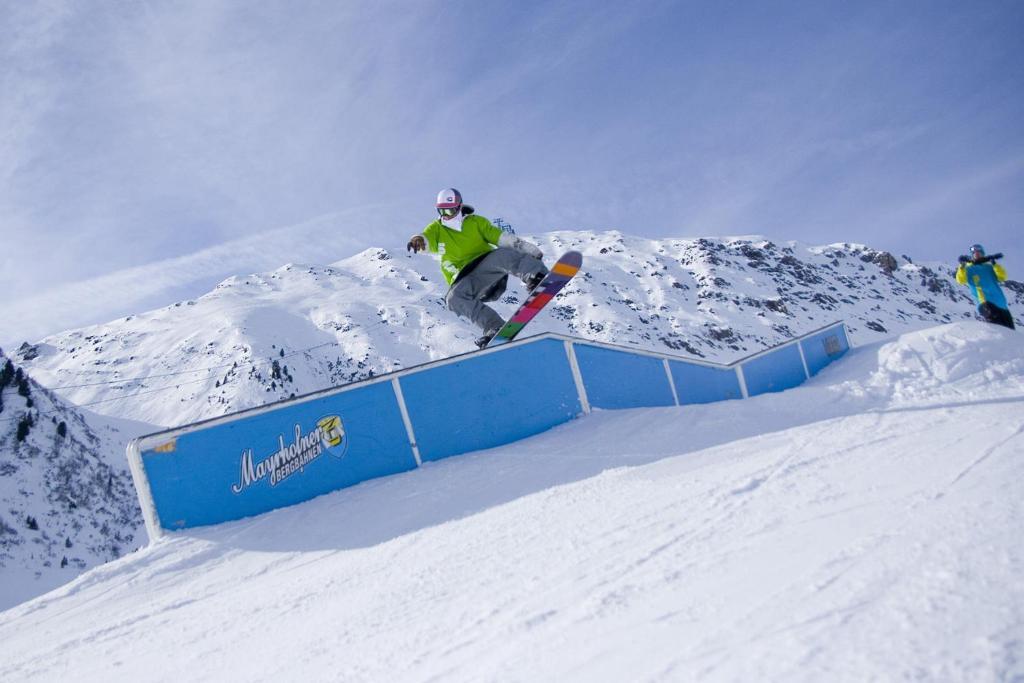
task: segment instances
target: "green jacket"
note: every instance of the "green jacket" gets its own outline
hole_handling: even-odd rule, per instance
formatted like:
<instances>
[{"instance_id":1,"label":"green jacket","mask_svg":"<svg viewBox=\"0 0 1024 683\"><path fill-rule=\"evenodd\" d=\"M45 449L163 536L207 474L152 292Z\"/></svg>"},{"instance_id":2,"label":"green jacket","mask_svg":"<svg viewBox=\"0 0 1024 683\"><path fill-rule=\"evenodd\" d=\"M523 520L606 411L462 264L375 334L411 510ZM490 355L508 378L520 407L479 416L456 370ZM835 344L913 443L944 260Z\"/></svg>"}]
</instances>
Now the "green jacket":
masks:
<instances>
[{"instance_id":1,"label":"green jacket","mask_svg":"<svg viewBox=\"0 0 1024 683\"><path fill-rule=\"evenodd\" d=\"M497 245L502 231L485 218L475 214L464 216L461 231L445 227L438 219L429 224L422 233L427 242L429 252L441 254L441 268L446 281L450 285L463 267L482 255L494 249Z\"/></svg>"}]
</instances>

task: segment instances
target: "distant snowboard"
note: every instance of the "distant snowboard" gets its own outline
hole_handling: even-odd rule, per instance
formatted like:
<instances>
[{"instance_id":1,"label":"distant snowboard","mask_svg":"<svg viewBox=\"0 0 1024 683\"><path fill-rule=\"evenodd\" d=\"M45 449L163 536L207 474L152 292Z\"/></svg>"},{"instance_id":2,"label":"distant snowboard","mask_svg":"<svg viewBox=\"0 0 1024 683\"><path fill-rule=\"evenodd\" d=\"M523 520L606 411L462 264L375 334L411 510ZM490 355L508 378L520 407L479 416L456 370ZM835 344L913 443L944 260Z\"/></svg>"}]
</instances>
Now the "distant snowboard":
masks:
<instances>
[{"instance_id":1,"label":"distant snowboard","mask_svg":"<svg viewBox=\"0 0 1024 683\"><path fill-rule=\"evenodd\" d=\"M578 272L582 264L582 253L575 251L568 251L552 267L548 273L532 291L524 302L513 314L486 346L491 347L512 341L521 331L563 288Z\"/></svg>"}]
</instances>

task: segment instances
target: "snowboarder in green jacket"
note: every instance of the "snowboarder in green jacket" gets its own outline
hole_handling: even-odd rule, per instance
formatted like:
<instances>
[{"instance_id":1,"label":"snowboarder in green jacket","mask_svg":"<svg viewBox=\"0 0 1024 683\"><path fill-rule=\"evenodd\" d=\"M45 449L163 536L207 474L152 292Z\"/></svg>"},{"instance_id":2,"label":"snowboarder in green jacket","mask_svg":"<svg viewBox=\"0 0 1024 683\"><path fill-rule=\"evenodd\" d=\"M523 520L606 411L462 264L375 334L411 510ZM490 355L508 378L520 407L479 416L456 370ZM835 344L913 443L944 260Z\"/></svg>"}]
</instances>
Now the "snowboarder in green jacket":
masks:
<instances>
[{"instance_id":1,"label":"snowboarder in green jacket","mask_svg":"<svg viewBox=\"0 0 1024 683\"><path fill-rule=\"evenodd\" d=\"M447 307L458 315L469 319L481 329L483 334L476 342L482 349L504 324L503 318L484 302L496 301L506 290L509 274L520 278L528 290L532 290L543 278L547 270L542 261L543 255L538 247L498 228L485 218L474 213L474 209L464 203L458 190L449 187L438 194L436 202L438 218L409 240L407 249L416 253L423 251L440 254L442 273L450 287L446 297Z\"/></svg>"}]
</instances>

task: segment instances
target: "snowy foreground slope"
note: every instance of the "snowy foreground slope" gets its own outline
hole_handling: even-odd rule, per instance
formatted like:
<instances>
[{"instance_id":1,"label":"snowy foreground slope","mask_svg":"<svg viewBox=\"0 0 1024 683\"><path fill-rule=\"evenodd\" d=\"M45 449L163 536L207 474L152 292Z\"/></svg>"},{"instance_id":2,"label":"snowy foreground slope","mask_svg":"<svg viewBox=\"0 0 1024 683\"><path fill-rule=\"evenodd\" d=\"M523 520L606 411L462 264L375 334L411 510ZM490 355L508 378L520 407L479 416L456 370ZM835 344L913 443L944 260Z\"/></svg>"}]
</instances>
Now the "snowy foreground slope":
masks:
<instances>
[{"instance_id":1,"label":"snowy foreground slope","mask_svg":"<svg viewBox=\"0 0 1024 683\"><path fill-rule=\"evenodd\" d=\"M265 516L185 533L89 572L65 587L0 614L0 680L48 680L395 680L1020 680L1024 675L1024 349L1020 333L963 321L859 348L803 387L780 394L696 407L599 412L521 443L431 464L417 471L370 482Z\"/></svg>"}]
</instances>

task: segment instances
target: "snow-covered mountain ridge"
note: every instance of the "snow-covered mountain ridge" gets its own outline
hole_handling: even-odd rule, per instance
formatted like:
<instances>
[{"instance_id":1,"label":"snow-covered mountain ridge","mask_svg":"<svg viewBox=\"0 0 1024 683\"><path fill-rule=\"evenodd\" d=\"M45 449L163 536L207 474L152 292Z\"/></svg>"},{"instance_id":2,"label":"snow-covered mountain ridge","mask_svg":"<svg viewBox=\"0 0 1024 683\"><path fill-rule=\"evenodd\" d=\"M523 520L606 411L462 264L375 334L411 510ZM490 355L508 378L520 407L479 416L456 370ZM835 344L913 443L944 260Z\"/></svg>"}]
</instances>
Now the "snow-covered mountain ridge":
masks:
<instances>
[{"instance_id":1,"label":"snow-covered mountain ridge","mask_svg":"<svg viewBox=\"0 0 1024 683\"><path fill-rule=\"evenodd\" d=\"M149 425L132 424L98 415L84 415L35 381L0 351L0 573L4 577L0 589L0 610L65 583L87 569L116 558L143 545L141 514L124 455L125 441L153 428Z\"/></svg>"},{"instance_id":2,"label":"snow-covered mountain ridge","mask_svg":"<svg viewBox=\"0 0 1024 683\"><path fill-rule=\"evenodd\" d=\"M290 264L270 273L231 277L202 297L120 320L51 336L32 348L36 356L25 363L41 380L75 403L106 413L169 426L211 417L471 350L477 330L445 309L445 289L434 258L375 248L327 266ZM839 319L846 319L854 343L863 343L932 324L973 317L973 306L965 289L954 284L952 266L920 265L862 245L807 246L794 243L779 244L760 237L650 240L609 232L562 232L533 236L549 259L570 248L584 252L584 270L530 328L529 333L553 331L609 342L727 362ZM497 307L506 315L520 299L523 288L515 282ZM1024 301L1024 287L1012 281L1006 290L1016 311Z\"/></svg>"}]
</instances>

